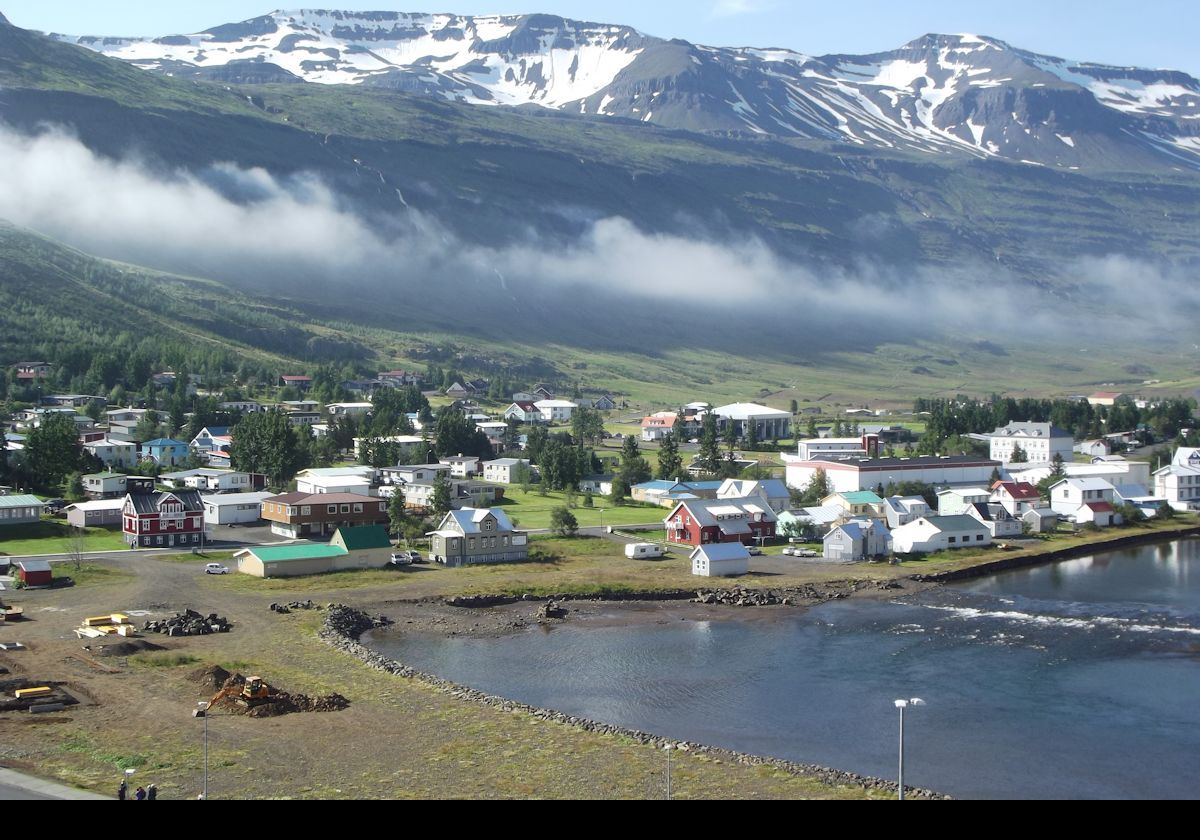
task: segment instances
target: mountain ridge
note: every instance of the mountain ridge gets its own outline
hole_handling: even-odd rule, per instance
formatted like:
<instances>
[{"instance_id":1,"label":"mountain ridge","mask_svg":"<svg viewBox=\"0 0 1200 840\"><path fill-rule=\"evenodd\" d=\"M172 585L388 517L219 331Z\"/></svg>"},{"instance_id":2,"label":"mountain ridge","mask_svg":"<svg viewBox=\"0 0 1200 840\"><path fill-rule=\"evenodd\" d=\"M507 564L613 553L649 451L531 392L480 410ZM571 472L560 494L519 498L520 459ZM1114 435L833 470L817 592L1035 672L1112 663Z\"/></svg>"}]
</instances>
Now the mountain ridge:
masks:
<instances>
[{"instance_id":1,"label":"mountain ridge","mask_svg":"<svg viewBox=\"0 0 1200 840\"><path fill-rule=\"evenodd\" d=\"M158 73L232 84L302 82L378 87L477 105L534 106L599 118L621 118L690 131L846 142L864 147L995 158L1066 169L1181 167L1200 169L1200 82L1186 73L1067 60L1023 50L991 36L927 33L894 50L868 54L811 56L785 48L712 47L642 34L630 26L572 20L553 15L460 15L303 9L277 12L191 34L144 38L52 35Z\"/></svg>"}]
</instances>

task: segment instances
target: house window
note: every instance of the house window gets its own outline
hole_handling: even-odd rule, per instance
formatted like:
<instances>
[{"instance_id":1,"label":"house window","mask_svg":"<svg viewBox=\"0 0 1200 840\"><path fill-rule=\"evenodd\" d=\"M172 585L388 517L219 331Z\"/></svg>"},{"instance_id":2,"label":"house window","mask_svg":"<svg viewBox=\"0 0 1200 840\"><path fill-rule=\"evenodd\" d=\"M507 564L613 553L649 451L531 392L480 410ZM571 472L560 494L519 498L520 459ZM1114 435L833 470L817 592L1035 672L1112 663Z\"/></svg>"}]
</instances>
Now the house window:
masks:
<instances>
[{"instance_id":1,"label":"house window","mask_svg":"<svg viewBox=\"0 0 1200 840\"><path fill-rule=\"evenodd\" d=\"M350 504L342 504L340 507L340 511L342 514L346 514L350 513Z\"/></svg>"},{"instance_id":2,"label":"house window","mask_svg":"<svg viewBox=\"0 0 1200 840\"><path fill-rule=\"evenodd\" d=\"M381 502L380 504L379 502L379 511L382 512L386 512L387 507L386 503Z\"/></svg>"},{"instance_id":3,"label":"house window","mask_svg":"<svg viewBox=\"0 0 1200 840\"><path fill-rule=\"evenodd\" d=\"M311 514L311 506L301 506L301 514L306 516Z\"/></svg>"},{"instance_id":4,"label":"house window","mask_svg":"<svg viewBox=\"0 0 1200 840\"><path fill-rule=\"evenodd\" d=\"M976 536L976 541L978 542L982 542L984 538L982 534Z\"/></svg>"},{"instance_id":5,"label":"house window","mask_svg":"<svg viewBox=\"0 0 1200 840\"><path fill-rule=\"evenodd\" d=\"M475 547L475 538L468 538L468 550L473 550Z\"/></svg>"},{"instance_id":6,"label":"house window","mask_svg":"<svg viewBox=\"0 0 1200 840\"><path fill-rule=\"evenodd\" d=\"M327 505L327 514L337 514L337 505Z\"/></svg>"},{"instance_id":7,"label":"house window","mask_svg":"<svg viewBox=\"0 0 1200 840\"><path fill-rule=\"evenodd\" d=\"M957 539L956 537L952 536L948 538L948 543L952 544L956 543Z\"/></svg>"},{"instance_id":8,"label":"house window","mask_svg":"<svg viewBox=\"0 0 1200 840\"><path fill-rule=\"evenodd\" d=\"M353 507L353 513L363 513L363 505L360 503L355 503Z\"/></svg>"}]
</instances>

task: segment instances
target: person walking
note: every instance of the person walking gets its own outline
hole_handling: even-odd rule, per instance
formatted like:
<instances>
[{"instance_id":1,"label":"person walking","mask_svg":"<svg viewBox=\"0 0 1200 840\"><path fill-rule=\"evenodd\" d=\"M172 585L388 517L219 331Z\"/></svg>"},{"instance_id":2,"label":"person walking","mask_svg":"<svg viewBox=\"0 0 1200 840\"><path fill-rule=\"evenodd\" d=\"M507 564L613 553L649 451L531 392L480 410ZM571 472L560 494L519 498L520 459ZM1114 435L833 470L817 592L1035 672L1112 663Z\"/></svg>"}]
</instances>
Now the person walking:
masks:
<instances>
[{"instance_id":1,"label":"person walking","mask_svg":"<svg viewBox=\"0 0 1200 840\"><path fill-rule=\"evenodd\" d=\"M123 778L117 790L117 797L119 801L125 801L127 798L127 783Z\"/></svg>"},{"instance_id":2,"label":"person walking","mask_svg":"<svg viewBox=\"0 0 1200 840\"><path fill-rule=\"evenodd\" d=\"M147 788L147 801L156 801L157 797L157 789L156 785L152 783Z\"/></svg>"}]
</instances>

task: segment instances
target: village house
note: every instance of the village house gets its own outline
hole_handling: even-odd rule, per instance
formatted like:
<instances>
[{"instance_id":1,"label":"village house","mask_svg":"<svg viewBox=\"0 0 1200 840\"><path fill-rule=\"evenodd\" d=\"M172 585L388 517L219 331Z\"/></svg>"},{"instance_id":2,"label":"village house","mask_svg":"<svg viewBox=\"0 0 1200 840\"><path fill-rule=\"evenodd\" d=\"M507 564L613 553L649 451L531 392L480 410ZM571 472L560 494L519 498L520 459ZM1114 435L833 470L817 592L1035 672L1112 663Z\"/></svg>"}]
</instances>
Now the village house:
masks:
<instances>
[{"instance_id":1,"label":"village house","mask_svg":"<svg viewBox=\"0 0 1200 840\"><path fill-rule=\"evenodd\" d=\"M126 496L123 508L123 530L126 543L133 547L167 547L199 544L202 540L204 522L202 501L196 490L176 490L156 493L131 493Z\"/></svg>"},{"instance_id":2,"label":"village house","mask_svg":"<svg viewBox=\"0 0 1200 840\"><path fill-rule=\"evenodd\" d=\"M539 412L544 423L566 423L570 422L573 412L577 409L577 405L573 402L565 400L540 400L533 404Z\"/></svg>"},{"instance_id":3,"label":"village house","mask_svg":"<svg viewBox=\"0 0 1200 840\"><path fill-rule=\"evenodd\" d=\"M129 467L135 465L138 460L138 448L136 444L108 437L105 437L82 444L83 449L109 467Z\"/></svg>"},{"instance_id":4,"label":"village house","mask_svg":"<svg viewBox=\"0 0 1200 840\"><path fill-rule=\"evenodd\" d=\"M130 492L154 492L156 482L153 477L131 476L109 472L103 473L83 475L82 479L86 495L93 500L99 499L122 498Z\"/></svg>"},{"instance_id":5,"label":"village house","mask_svg":"<svg viewBox=\"0 0 1200 840\"><path fill-rule=\"evenodd\" d=\"M885 516L883 499L873 492L864 490L860 491L836 492L827 496L820 500L821 506L836 505L844 509L849 517L870 518L881 518Z\"/></svg>"},{"instance_id":6,"label":"village house","mask_svg":"<svg viewBox=\"0 0 1200 840\"><path fill-rule=\"evenodd\" d=\"M1062 517L1077 525L1093 524L1099 527L1107 527L1122 524L1123 518L1115 507L1115 487L1106 480L1090 478L1065 478L1050 487L1051 508Z\"/></svg>"},{"instance_id":7,"label":"village house","mask_svg":"<svg viewBox=\"0 0 1200 840\"><path fill-rule=\"evenodd\" d=\"M981 503L987 503L990 499L990 492L982 487L971 487L967 488L952 488L940 491L937 495L938 505L938 516L948 516L965 514L970 506Z\"/></svg>"},{"instance_id":8,"label":"village house","mask_svg":"<svg viewBox=\"0 0 1200 840\"><path fill-rule=\"evenodd\" d=\"M791 537L822 538L835 525L848 519L846 510L840 505L818 506L793 508L778 514L777 533Z\"/></svg>"},{"instance_id":9,"label":"village house","mask_svg":"<svg viewBox=\"0 0 1200 840\"><path fill-rule=\"evenodd\" d=\"M970 516L962 515L923 517L892 530L892 549L896 554L927 553L943 550L991 546L992 538L988 530L981 522Z\"/></svg>"},{"instance_id":10,"label":"village house","mask_svg":"<svg viewBox=\"0 0 1200 840\"><path fill-rule=\"evenodd\" d=\"M47 379L51 373L52 367L49 363L42 361L25 361L18 362L13 366L16 372L15 379L20 382L28 382Z\"/></svg>"},{"instance_id":11,"label":"village house","mask_svg":"<svg viewBox=\"0 0 1200 840\"><path fill-rule=\"evenodd\" d=\"M1012 516L1020 518L1030 510L1045 508L1049 507L1042 499L1036 487L1027 482L999 481L992 485L989 501L1000 504Z\"/></svg>"},{"instance_id":12,"label":"village house","mask_svg":"<svg viewBox=\"0 0 1200 840\"><path fill-rule=\"evenodd\" d=\"M692 574L696 576L715 577L731 577L749 574L750 555L746 547L739 542L715 543L696 546L689 555L692 566Z\"/></svg>"},{"instance_id":13,"label":"village house","mask_svg":"<svg viewBox=\"0 0 1200 840\"><path fill-rule=\"evenodd\" d=\"M883 511L889 528L892 529L932 514L933 512L925 499L920 496L910 496L906 497L892 496L883 500L884 504Z\"/></svg>"},{"instance_id":14,"label":"village house","mask_svg":"<svg viewBox=\"0 0 1200 840\"><path fill-rule=\"evenodd\" d=\"M33 524L39 522L44 509L44 503L34 495L2 495L0 499L0 527L16 525Z\"/></svg>"},{"instance_id":15,"label":"village house","mask_svg":"<svg viewBox=\"0 0 1200 840\"><path fill-rule=\"evenodd\" d=\"M979 502L968 506L964 513L982 523L993 539L1001 539L1021 536L1023 532L1023 521L1009 513L1001 504L992 502Z\"/></svg>"},{"instance_id":16,"label":"village house","mask_svg":"<svg viewBox=\"0 0 1200 840\"><path fill-rule=\"evenodd\" d=\"M378 472L382 486L399 486L419 482L431 482L439 475L449 476L450 470L449 465L437 464L422 464L418 465L399 465L395 467L381 468Z\"/></svg>"},{"instance_id":17,"label":"village house","mask_svg":"<svg viewBox=\"0 0 1200 840\"><path fill-rule=\"evenodd\" d=\"M265 491L255 492L227 493L202 496L206 523L213 525L247 524L259 522L262 518L261 513L262 502L276 494Z\"/></svg>"},{"instance_id":18,"label":"village house","mask_svg":"<svg viewBox=\"0 0 1200 840\"><path fill-rule=\"evenodd\" d=\"M773 510L764 502L756 500L695 500L680 501L663 521L669 542L698 546L709 543L738 542L748 545L775 538L777 518Z\"/></svg>"},{"instance_id":19,"label":"village house","mask_svg":"<svg viewBox=\"0 0 1200 840\"><path fill-rule=\"evenodd\" d=\"M529 459L502 458L484 462L482 476L485 481L508 485L513 483L517 473L517 466L522 465L530 470L530 477L533 478L533 468Z\"/></svg>"},{"instance_id":20,"label":"village house","mask_svg":"<svg viewBox=\"0 0 1200 840\"><path fill-rule=\"evenodd\" d=\"M641 422L641 440L645 442L653 442L662 440L667 434L675 431L675 427L680 418L676 412L659 412L643 418ZM682 436L676 433L677 438Z\"/></svg>"},{"instance_id":21,"label":"village house","mask_svg":"<svg viewBox=\"0 0 1200 840\"><path fill-rule=\"evenodd\" d=\"M485 507L495 503L504 497L504 489L496 485L479 481L453 479L449 480L450 502L452 509L472 507ZM424 510L432 509L436 487L432 481L413 481L405 484L399 488L404 495L406 507Z\"/></svg>"},{"instance_id":22,"label":"village house","mask_svg":"<svg viewBox=\"0 0 1200 840\"><path fill-rule=\"evenodd\" d=\"M544 422L542 414L534 402L522 400L523 401L515 401L507 408L503 414L504 420L515 419L520 423L535 424Z\"/></svg>"},{"instance_id":23,"label":"village house","mask_svg":"<svg viewBox=\"0 0 1200 840\"><path fill-rule=\"evenodd\" d=\"M1005 426L996 429L986 437L990 445L990 457L1004 464L1012 462L1018 450L1024 453L1025 461L1031 463L1051 463L1057 455L1067 462L1072 461L1074 442L1071 433L1047 423L1013 421Z\"/></svg>"},{"instance_id":24,"label":"village house","mask_svg":"<svg viewBox=\"0 0 1200 840\"><path fill-rule=\"evenodd\" d=\"M860 457L865 459L868 455L867 443L862 436L845 438L819 437L800 440L797 445L799 459L808 461L818 456Z\"/></svg>"},{"instance_id":25,"label":"village house","mask_svg":"<svg viewBox=\"0 0 1200 840\"><path fill-rule=\"evenodd\" d=\"M76 502L66 506L64 510L68 524L78 528L103 527L118 527L122 525L125 502L123 498L103 498L89 501Z\"/></svg>"},{"instance_id":26,"label":"village house","mask_svg":"<svg viewBox=\"0 0 1200 840\"><path fill-rule=\"evenodd\" d=\"M151 460L161 466L170 466L181 465L188 460L190 453L189 445L183 441L167 438L159 438L142 443L140 449L142 458Z\"/></svg>"},{"instance_id":27,"label":"village house","mask_svg":"<svg viewBox=\"0 0 1200 840\"><path fill-rule=\"evenodd\" d=\"M1171 463L1153 472L1155 495L1165 499L1173 509L1183 512L1200 510L1200 448L1180 447L1173 457Z\"/></svg>"},{"instance_id":28,"label":"village house","mask_svg":"<svg viewBox=\"0 0 1200 840\"><path fill-rule=\"evenodd\" d=\"M716 499L739 499L755 497L763 499L777 514L787 509L790 505L790 493L784 482L778 479L747 480L730 478L724 481L716 492Z\"/></svg>"},{"instance_id":29,"label":"village house","mask_svg":"<svg viewBox=\"0 0 1200 840\"><path fill-rule=\"evenodd\" d=\"M578 486L580 492L603 496L610 496L612 492L613 474L593 474L580 479Z\"/></svg>"},{"instance_id":30,"label":"village house","mask_svg":"<svg viewBox=\"0 0 1200 840\"><path fill-rule=\"evenodd\" d=\"M888 527L879 519L853 519L842 524L834 526L823 538L823 558L835 562L843 562L871 560L886 557L891 551L891 537Z\"/></svg>"},{"instance_id":31,"label":"village house","mask_svg":"<svg viewBox=\"0 0 1200 840\"><path fill-rule=\"evenodd\" d=\"M159 479L165 483L170 483L177 487L190 488L212 493L235 492L244 492L265 487L266 479L265 475L210 468L200 468L189 470L160 474Z\"/></svg>"},{"instance_id":32,"label":"village house","mask_svg":"<svg viewBox=\"0 0 1200 840\"><path fill-rule=\"evenodd\" d=\"M280 378L280 385L293 388L302 393L308 390L312 385L312 377L305 375L282 375Z\"/></svg>"},{"instance_id":33,"label":"village house","mask_svg":"<svg viewBox=\"0 0 1200 840\"><path fill-rule=\"evenodd\" d=\"M235 411L247 414L260 412L264 410L264 406L259 402L250 400L233 400L218 403L218 409L222 411Z\"/></svg>"},{"instance_id":34,"label":"village house","mask_svg":"<svg viewBox=\"0 0 1200 840\"><path fill-rule=\"evenodd\" d=\"M201 429L189 444L191 448L199 452L205 452L220 448L226 439L231 441L231 428L227 426L209 426Z\"/></svg>"},{"instance_id":35,"label":"village house","mask_svg":"<svg viewBox=\"0 0 1200 840\"><path fill-rule=\"evenodd\" d=\"M430 538L430 560L456 566L490 563L519 562L528 559L528 540L525 532L517 531L504 511L484 508L465 508L448 512L435 530L426 535Z\"/></svg>"},{"instance_id":36,"label":"village house","mask_svg":"<svg viewBox=\"0 0 1200 840\"><path fill-rule=\"evenodd\" d=\"M325 494L294 492L265 498L262 502L261 517L271 522L271 533L291 538L329 535L340 527L351 527L363 525L386 525L390 522L386 499L350 493L331 493Z\"/></svg>"},{"instance_id":37,"label":"village house","mask_svg":"<svg viewBox=\"0 0 1200 840\"><path fill-rule=\"evenodd\" d=\"M372 402L346 402L344 403L331 403L326 406L326 412L331 418L344 417L364 417L370 414L374 408Z\"/></svg>"},{"instance_id":38,"label":"village house","mask_svg":"<svg viewBox=\"0 0 1200 840\"><path fill-rule=\"evenodd\" d=\"M465 456L460 453L458 456L439 457L439 462L450 467L450 474L452 478L466 479L483 472L481 459L477 456Z\"/></svg>"},{"instance_id":39,"label":"village house","mask_svg":"<svg viewBox=\"0 0 1200 840\"><path fill-rule=\"evenodd\" d=\"M239 572L262 578L294 577L327 573L346 570L382 568L388 564L392 548L386 529L381 526L362 526L349 528L338 528L328 544L306 542L283 546L253 547L242 550L234 555Z\"/></svg>"}]
</instances>

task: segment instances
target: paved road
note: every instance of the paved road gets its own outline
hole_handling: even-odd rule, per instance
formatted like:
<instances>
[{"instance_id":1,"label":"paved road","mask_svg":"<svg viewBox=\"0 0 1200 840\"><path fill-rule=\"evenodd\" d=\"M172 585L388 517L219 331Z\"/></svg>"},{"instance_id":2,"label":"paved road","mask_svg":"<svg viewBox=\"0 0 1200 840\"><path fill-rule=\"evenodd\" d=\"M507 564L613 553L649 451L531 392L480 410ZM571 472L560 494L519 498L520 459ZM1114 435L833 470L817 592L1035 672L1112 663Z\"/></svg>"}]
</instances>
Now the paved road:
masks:
<instances>
[{"instance_id":1,"label":"paved road","mask_svg":"<svg viewBox=\"0 0 1200 840\"><path fill-rule=\"evenodd\" d=\"M0 801L43 800L107 800L113 798L69 787L58 783L37 778L8 769L0 768Z\"/></svg>"}]
</instances>

